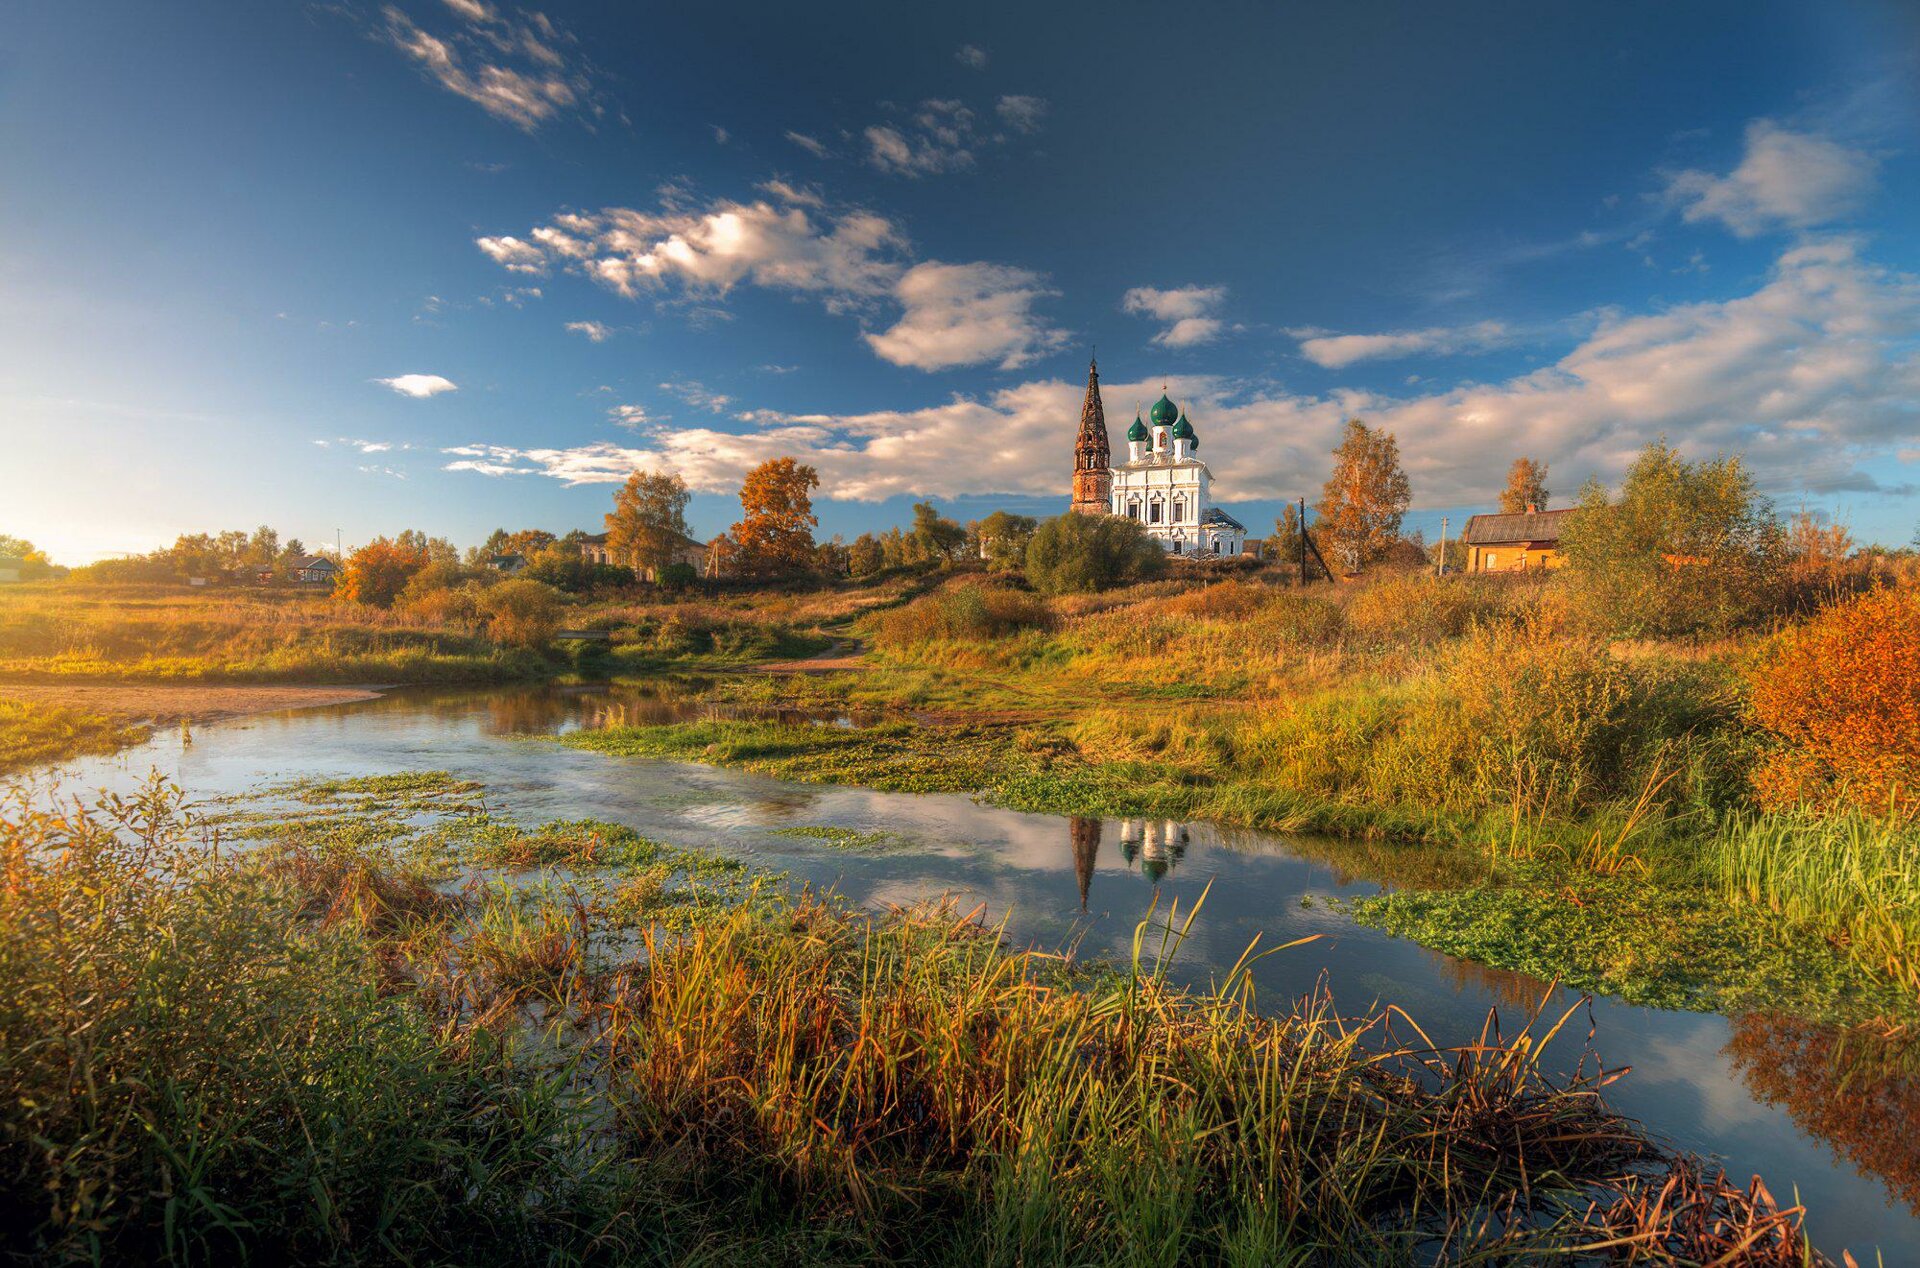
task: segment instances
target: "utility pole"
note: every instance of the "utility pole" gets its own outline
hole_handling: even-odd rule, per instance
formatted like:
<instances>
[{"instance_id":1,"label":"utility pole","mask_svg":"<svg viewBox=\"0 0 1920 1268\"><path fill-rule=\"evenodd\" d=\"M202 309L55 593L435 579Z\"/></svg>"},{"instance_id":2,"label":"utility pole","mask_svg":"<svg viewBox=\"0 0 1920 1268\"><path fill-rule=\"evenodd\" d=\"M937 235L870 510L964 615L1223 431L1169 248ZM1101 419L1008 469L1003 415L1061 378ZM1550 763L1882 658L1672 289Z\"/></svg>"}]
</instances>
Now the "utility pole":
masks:
<instances>
[{"instance_id":1,"label":"utility pole","mask_svg":"<svg viewBox=\"0 0 1920 1268\"><path fill-rule=\"evenodd\" d=\"M336 529L336 562L343 562L344 559L342 531L338 526Z\"/></svg>"},{"instance_id":2,"label":"utility pole","mask_svg":"<svg viewBox=\"0 0 1920 1268\"><path fill-rule=\"evenodd\" d=\"M1304 496L1298 499L1297 525L1298 539L1297 544L1299 585L1303 588L1307 585L1308 578L1307 569L1307 550Z\"/></svg>"},{"instance_id":3,"label":"utility pole","mask_svg":"<svg viewBox=\"0 0 1920 1268\"><path fill-rule=\"evenodd\" d=\"M1436 576L1442 577L1446 576L1446 547L1448 528L1448 517L1443 515L1440 538Z\"/></svg>"}]
</instances>

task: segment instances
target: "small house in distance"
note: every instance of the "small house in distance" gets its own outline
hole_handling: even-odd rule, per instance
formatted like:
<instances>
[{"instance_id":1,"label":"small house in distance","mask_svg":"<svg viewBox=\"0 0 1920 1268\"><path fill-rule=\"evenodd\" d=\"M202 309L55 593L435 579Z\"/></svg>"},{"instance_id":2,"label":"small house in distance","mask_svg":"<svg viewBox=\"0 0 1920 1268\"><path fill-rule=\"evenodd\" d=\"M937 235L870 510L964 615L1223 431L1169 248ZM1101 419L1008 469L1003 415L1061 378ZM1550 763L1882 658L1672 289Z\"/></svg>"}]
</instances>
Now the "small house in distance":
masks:
<instances>
[{"instance_id":1,"label":"small house in distance","mask_svg":"<svg viewBox=\"0 0 1920 1268\"><path fill-rule=\"evenodd\" d=\"M525 571L529 564L526 556L516 553L490 555L485 562L485 567L492 571L508 576L516 576Z\"/></svg>"},{"instance_id":2,"label":"small house in distance","mask_svg":"<svg viewBox=\"0 0 1920 1268\"><path fill-rule=\"evenodd\" d=\"M1516 572L1559 567L1564 562L1559 549L1560 538L1572 508L1542 511L1530 505L1524 513L1475 514L1468 521L1461 537L1468 553L1467 572L1472 573Z\"/></svg>"},{"instance_id":3,"label":"small house in distance","mask_svg":"<svg viewBox=\"0 0 1920 1268\"><path fill-rule=\"evenodd\" d=\"M625 565L626 561L614 558L609 548L609 534L601 533L578 538L581 557L589 563ZM674 547L672 563L684 563L700 572L705 570L708 556L708 546L689 537L680 536ZM636 570L642 580L656 581L652 568L641 568Z\"/></svg>"},{"instance_id":4,"label":"small house in distance","mask_svg":"<svg viewBox=\"0 0 1920 1268\"><path fill-rule=\"evenodd\" d=\"M333 559L319 555L305 555L292 560L288 565L290 574L295 583L305 585L330 585L337 579L339 568Z\"/></svg>"}]
</instances>

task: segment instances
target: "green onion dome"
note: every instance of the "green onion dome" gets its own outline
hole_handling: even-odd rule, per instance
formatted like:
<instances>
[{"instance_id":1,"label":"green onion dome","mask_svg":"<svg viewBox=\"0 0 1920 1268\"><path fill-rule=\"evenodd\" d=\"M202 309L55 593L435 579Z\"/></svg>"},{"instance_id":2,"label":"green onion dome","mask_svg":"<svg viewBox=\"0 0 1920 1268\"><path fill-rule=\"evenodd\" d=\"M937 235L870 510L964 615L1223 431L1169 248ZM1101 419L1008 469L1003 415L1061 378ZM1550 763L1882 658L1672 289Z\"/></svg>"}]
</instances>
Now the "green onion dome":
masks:
<instances>
[{"instance_id":1,"label":"green onion dome","mask_svg":"<svg viewBox=\"0 0 1920 1268\"><path fill-rule=\"evenodd\" d=\"M1130 442L1141 442L1149 439L1149 432L1138 414L1126 434L1126 439Z\"/></svg>"},{"instance_id":2,"label":"green onion dome","mask_svg":"<svg viewBox=\"0 0 1920 1268\"><path fill-rule=\"evenodd\" d=\"M1149 416L1154 426L1167 426L1172 425L1179 414L1178 409L1165 394L1151 407Z\"/></svg>"},{"instance_id":3,"label":"green onion dome","mask_svg":"<svg viewBox=\"0 0 1920 1268\"><path fill-rule=\"evenodd\" d=\"M1183 412L1173 427L1171 434L1174 439L1195 440L1196 436L1190 423Z\"/></svg>"}]
</instances>

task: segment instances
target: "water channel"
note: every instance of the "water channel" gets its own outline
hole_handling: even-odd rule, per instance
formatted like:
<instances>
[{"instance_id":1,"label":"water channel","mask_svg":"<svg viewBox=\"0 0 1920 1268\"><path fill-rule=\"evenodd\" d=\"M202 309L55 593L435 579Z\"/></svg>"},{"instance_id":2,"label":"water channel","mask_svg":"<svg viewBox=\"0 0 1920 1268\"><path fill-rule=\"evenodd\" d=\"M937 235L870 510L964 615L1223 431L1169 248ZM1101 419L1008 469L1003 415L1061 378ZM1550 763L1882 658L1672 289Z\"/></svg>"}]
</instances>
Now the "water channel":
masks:
<instances>
[{"instance_id":1,"label":"water channel","mask_svg":"<svg viewBox=\"0 0 1920 1268\"><path fill-rule=\"evenodd\" d=\"M1073 819L992 808L963 795L908 795L784 781L698 764L615 758L528 739L579 726L673 722L712 706L689 705L657 690L517 688L484 691L404 690L361 704L260 715L156 736L132 750L28 776L41 791L128 790L157 768L201 800L298 779L441 769L486 785L488 802L524 823L583 816L618 821L659 840L726 852L874 906L950 895L967 908L981 902L1021 940L1123 959L1150 905L1189 907L1212 886L1173 976L1202 983L1232 966L1257 934L1266 946L1317 933L1319 940L1262 959L1254 977L1268 1006L1322 989L1350 1016L1379 1003L1399 1005L1439 1044L1471 1041L1494 1006L1511 1032L1549 991L1546 982L1445 956L1352 923L1336 901L1426 879L1444 860L1424 852L1161 821ZM1652 1010L1601 997L1591 1002L1593 1052L1608 1065L1633 1068L1607 1091L1610 1101L1672 1143L1722 1161L1736 1183L1759 1171L1781 1202L1804 1201L1816 1244L1900 1264L1920 1260L1920 1089L1906 1071L1920 1063L1867 1040L1785 1020ZM878 847L853 852L791 835L792 828L845 828L882 837ZM1588 1026L1584 1012L1548 1052L1548 1065L1570 1070L1582 1057ZM1576 998L1559 991L1550 1005L1556 1013Z\"/></svg>"}]
</instances>

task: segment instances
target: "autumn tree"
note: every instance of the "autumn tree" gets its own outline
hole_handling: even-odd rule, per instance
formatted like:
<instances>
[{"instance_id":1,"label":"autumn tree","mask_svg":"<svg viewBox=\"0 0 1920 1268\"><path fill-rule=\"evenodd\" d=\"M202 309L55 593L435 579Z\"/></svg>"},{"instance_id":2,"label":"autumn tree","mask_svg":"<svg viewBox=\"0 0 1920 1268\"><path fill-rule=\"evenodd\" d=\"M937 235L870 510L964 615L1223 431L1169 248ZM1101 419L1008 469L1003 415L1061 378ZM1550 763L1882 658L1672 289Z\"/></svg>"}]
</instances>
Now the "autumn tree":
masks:
<instances>
[{"instance_id":1,"label":"autumn tree","mask_svg":"<svg viewBox=\"0 0 1920 1268\"><path fill-rule=\"evenodd\" d=\"M1500 495L1499 504L1501 512L1511 514L1526 513L1529 509L1546 510L1550 493L1546 483L1549 465L1526 456L1514 459L1509 469L1506 486Z\"/></svg>"},{"instance_id":2,"label":"autumn tree","mask_svg":"<svg viewBox=\"0 0 1920 1268\"><path fill-rule=\"evenodd\" d=\"M929 562L946 562L956 558L965 544L967 534L965 528L957 522L942 517L929 501L914 504L912 535L916 550L922 560Z\"/></svg>"},{"instance_id":3,"label":"autumn tree","mask_svg":"<svg viewBox=\"0 0 1920 1268\"><path fill-rule=\"evenodd\" d=\"M635 470L614 496L614 510L605 516L609 553L616 559L625 561L639 574L657 578L662 570L674 561L676 551L689 534L685 514L691 495L684 480L677 474Z\"/></svg>"},{"instance_id":4,"label":"autumn tree","mask_svg":"<svg viewBox=\"0 0 1920 1268\"><path fill-rule=\"evenodd\" d=\"M1357 573L1368 563L1382 556L1398 539L1400 526L1411 499L1410 484L1400 464L1397 441L1391 432L1369 428L1361 419L1349 419L1340 445L1334 450L1335 464L1316 509L1334 561L1348 573Z\"/></svg>"},{"instance_id":5,"label":"autumn tree","mask_svg":"<svg viewBox=\"0 0 1920 1268\"><path fill-rule=\"evenodd\" d=\"M33 579L47 575L53 569L47 554L37 549L29 540L0 533L0 558L17 562L22 579Z\"/></svg>"},{"instance_id":6,"label":"autumn tree","mask_svg":"<svg viewBox=\"0 0 1920 1268\"><path fill-rule=\"evenodd\" d=\"M849 566L851 575L857 578L869 576L882 570L886 566L881 541L870 532L861 534L849 545Z\"/></svg>"},{"instance_id":7,"label":"autumn tree","mask_svg":"<svg viewBox=\"0 0 1920 1268\"><path fill-rule=\"evenodd\" d=\"M817 544L814 554L814 570L826 578L839 579L851 576L851 550L840 534L835 534L830 540Z\"/></svg>"},{"instance_id":8,"label":"autumn tree","mask_svg":"<svg viewBox=\"0 0 1920 1268\"><path fill-rule=\"evenodd\" d=\"M336 597L381 608L390 607L415 575L430 562L424 549L414 542L378 537L351 553L345 561L335 589Z\"/></svg>"},{"instance_id":9,"label":"autumn tree","mask_svg":"<svg viewBox=\"0 0 1920 1268\"><path fill-rule=\"evenodd\" d=\"M811 509L810 491L820 485L817 470L788 456L762 463L747 474L741 490L743 518L730 530L744 570L764 574L795 572L808 569L812 563L814 544L811 530L818 522Z\"/></svg>"}]
</instances>

